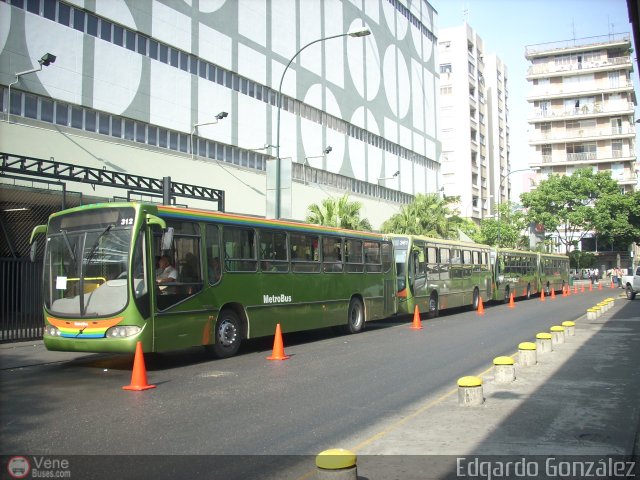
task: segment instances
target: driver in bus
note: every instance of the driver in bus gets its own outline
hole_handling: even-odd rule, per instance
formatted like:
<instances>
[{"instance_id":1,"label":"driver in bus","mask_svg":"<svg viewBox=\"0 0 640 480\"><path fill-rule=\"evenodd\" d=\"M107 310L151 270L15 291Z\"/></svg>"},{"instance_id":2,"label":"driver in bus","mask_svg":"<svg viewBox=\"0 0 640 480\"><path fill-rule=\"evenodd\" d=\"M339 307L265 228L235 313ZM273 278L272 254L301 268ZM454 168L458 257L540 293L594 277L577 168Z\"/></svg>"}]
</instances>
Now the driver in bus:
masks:
<instances>
[{"instance_id":1,"label":"driver in bus","mask_svg":"<svg viewBox=\"0 0 640 480\"><path fill-rule=\"evenodd\" d=\"M166 255L162 255L159 260L159 267L156 280L156 283L160 285L159 288L163 294L174 293L169 290L168 286L161 284L171 283L176 282L178 273L176 269L171 265L170 258Z\"/></svg>"}]
</instances>

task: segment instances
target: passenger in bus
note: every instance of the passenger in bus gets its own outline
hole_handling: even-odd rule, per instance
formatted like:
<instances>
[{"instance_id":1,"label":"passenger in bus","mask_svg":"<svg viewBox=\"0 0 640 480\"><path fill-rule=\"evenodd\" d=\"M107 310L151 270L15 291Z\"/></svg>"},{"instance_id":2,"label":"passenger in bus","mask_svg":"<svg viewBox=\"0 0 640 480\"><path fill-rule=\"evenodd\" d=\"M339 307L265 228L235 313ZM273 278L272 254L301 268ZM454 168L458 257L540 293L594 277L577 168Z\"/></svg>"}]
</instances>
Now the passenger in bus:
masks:
<instances>
[{"instance_id":1,"label":"passenger in bus","mask_svg":"<svg viewBox=\"0 0 640 480\"><path fill-rule=\"evenodd\" d=\"M169 256L165 255L161 255L159 262L159 272L160 272L157 276L156 281L162 294L174 293L173 289L170 288L166 285L161 285L163 284L176 282L178 274L177 270L172 266Z\"/></svg>"}]
</instances>

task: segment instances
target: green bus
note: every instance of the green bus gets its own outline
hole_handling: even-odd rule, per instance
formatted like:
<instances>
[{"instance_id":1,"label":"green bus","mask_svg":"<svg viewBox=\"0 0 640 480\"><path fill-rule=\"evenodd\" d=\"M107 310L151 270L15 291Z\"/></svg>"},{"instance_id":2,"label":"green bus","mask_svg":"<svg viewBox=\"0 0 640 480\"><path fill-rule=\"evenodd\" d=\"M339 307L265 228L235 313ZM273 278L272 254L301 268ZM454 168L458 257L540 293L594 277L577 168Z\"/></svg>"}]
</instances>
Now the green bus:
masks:
<instances>
[{"instance_id":1,"label":"green bus","mask_svg":"<svg viewBox=\"0 0 640 480\"><path fill-rule=\"evenodd\" d=\"M437 317L439 310L469 305L477 310L481 297L484 303L492 298L492 273L490 261L491 247L480 244L408 235L390 235L394 245L397 280L398 314L412 314L417 305L421 312L426 312L429 317Z\"/></svg>"},{"instance_id":2,"label":"green bus","mask_svg":"<svg viewBox=\"0 0 640 480\"><path fill-rule=\"evenodd\" d=\"M538 266L539 256L538 252L516 250L501 248L497 248L491 255L495 257L494 264L494 293L493 300L500 301L509 302L512 293L514 298L523 297L530 298L532 294L537 294L539 291Z\"/></svg>"},{"instance_id":3,"label":"green bus","mask_svg":"<svg viewBox=\"0 0 640 480\"><path fill-rule=\"evenodd\" d=\"M538 286L539 292L544 290L545 295L549 295L552 290L556 292L562 291L569 282L569 257L561 254L539 253L538 268L538 278L539 282Z\"/></svg>"},{"instance_id":4,"label":"green bus","mask_svg":"<svg viewBox=\"0 0 640 480\"><path fill-rule=\"evenodd\" d=\"M508 249L498 248L492 252L494 275L493 300L508 302L512 293L515 298L520 297L530 298L534 294L539 294L543 289L547 296L553 291L561 291L568 282L569 270L569 260L567 256L563 255Z\"/></svg>"},{"instance_id":5,"label":"green bus","mask_svg":"<svg viewBox=\"0 0 640 480\"><path fill-rule=\"evenodd\" d=\"M44 342L48 350L102 352L134 352L137 341L141 341L145 352L158 352L204 345L220 358L235 355L243 339L273 335L277 323L287 332L343 325L351 333L362 331L366 322L391 316L396 312L395 276L392 241L384 235L193 209L140 203L106 203L82 206L53 214L47 224L34 228L32 239L39 233L46 233L43 280L45 324Z\"/></svg>"}]
</instances>

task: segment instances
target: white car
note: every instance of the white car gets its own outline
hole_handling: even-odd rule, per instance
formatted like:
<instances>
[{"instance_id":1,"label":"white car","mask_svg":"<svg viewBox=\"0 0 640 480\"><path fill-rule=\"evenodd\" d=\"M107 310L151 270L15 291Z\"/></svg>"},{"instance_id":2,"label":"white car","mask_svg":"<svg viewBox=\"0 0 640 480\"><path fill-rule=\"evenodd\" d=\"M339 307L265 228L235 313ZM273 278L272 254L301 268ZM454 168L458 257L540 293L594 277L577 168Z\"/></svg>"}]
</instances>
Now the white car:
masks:
<instances>
[{"instance_id":1,"label":"white car","mask_svg":"<svg viewBox=\"0 0 640 480\"><path fill-rule=\"evenodd\" d=\"M622 275L622 284L625 288L627 299L633 300L638 292L640 292L640 265L636 269L635 274L631 275ZM628 272L631 273L631 271Z\"/></svg>"}]
</instances>

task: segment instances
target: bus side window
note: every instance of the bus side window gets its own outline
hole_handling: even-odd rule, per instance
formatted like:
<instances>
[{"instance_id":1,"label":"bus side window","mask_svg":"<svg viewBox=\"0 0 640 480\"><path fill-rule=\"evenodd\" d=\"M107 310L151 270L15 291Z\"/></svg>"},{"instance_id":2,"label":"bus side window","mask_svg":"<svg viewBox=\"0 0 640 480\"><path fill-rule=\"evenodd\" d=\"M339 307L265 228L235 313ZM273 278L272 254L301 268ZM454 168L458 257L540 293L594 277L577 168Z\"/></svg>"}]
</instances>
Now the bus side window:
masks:
<instances>
[{"instance_id":1,"label":"bus side window","mask_svg":"<svg viewBox=\"0 0 640 480\"><path fill-rule=\"evenodd\" d=\"M260 269L264 272L288 272L289 268L287 253L287 235L283 232L261 230L259 234L260 262Z\"/></svg>"},{"instance_id":2,"label":"bus side window","mask_svg":"<svg viewBox=\"0 0 640 480\"><path fill-rule=\"evenodd\" d=\"M322 237L323 253L323 272L342 272L343 247L343 239L338 237Z\"/></svg>"},{"instance_id":3,"label":"bus side window","mask_svg":"<svg viewBox=\"0 0 640 480\"><path fill-rule=\"evenodd\" d=\"M292 268L293 272L316 273L320 272L321 265L319 259L318 251L319 241L319 237L315 236L291 233L290 236L290 252Z\"/></svg>"},{"instance_id":4,"label":"bus side window","mask_svg":"<svg viewBox=\"0 0 640 480\"><path fill-rule=\"evenodd\" d=\"M224 271L253 272L257 271L257 261L255 243L255 233L254 229L234 227L225 227L223 231L224 253Z\"/></svg>"},{"instance_id":5,"label":"bus side window","mask_svg":"<svg viewBox=\"0 0 640 480\"><path fill-rule=\"evenodd\" d=\"M364 243L365 258L366 270L368 272L381 272L383 267L381 263L382 263L380 243L376 242L368 242L368 241Z\"/></svg>"}]
</instances>

